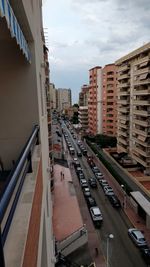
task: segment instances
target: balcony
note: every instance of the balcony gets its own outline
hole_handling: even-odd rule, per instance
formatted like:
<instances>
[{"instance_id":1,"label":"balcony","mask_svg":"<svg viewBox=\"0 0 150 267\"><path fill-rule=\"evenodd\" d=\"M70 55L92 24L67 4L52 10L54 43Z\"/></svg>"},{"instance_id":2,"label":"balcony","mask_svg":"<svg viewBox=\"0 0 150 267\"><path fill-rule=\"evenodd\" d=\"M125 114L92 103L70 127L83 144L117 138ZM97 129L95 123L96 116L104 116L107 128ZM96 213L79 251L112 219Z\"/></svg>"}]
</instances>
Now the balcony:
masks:
<instances>
[{"instance_id":1,"label":"balcony","mask_svg":"<svg viewBox=\"0 0 150 267\"><path fill-rule=\"evenodd\" d=\"M148 62L150 60L149 56L145 56L145 57L138 59L134 64L135 66L138 65Z\"/></svg>"},{"instance_id":2,"label":"balcony","mask_svg":"<svg viewBox=\"0 0 150 267\"><path fill-rule=\"evenodd\" d=\"M1 259L2 261L2 255L4 255L5 262L3 266L22 266L22 261L25 260L25 253L29 253L29 249L33 249L31 258L35 260L38 252L34 245L39 242L39 235L38 231L40 227L41 213L41 206L43 190L42 183L42 170L41 153L40 146L38 142L38 136L39 128L37 125L33 130L18 159L14 165L9 175L8 180L9 182L5 190L1 196L0 207L0 219L1 229L0 238L1 244L0 249ZM32 236L32 240L35 248L27 246L28 242L29 242L28 235ZM10 253L11 250L14 253Z\"/></svg>"},{"instance_id":3,"label":"balcony","mask_svg":"<svg viewBox=\"0 0 150 267\"><path fill-rule=\"evenodd\" d=\"M118 119L120 120L129 121L129 116L122 115L118 114Z\"/></svg>"},{"instance_id":4,"label":"balcony","mask_svg":"<svg viewBox=\"0 0 150 267\"><path fill-rule=\"evenodd\" d=\"M118 68L118 73L129 70L130 66L127 64L125 65L123 67L123 65Z\"/></svg>"},{"instance_id":5,"label":"balcony","mask_svg":"<svg viewBox=\"0 0 150 267\"><path fill-rule=\"evenodd\" d=\"M120 152L124 152L127 153L128 151L127 147L125 147L121 144L117 142L117 148Z\"/></svg>"},{"instance_id":6,"label":"balcony","mask_svg":"<svg viewBox=\"0 0 150 267\"><path fill-rule=\"evenodd\" d=\"M122 107L118 107L118 112L128 113L129 112L129 108L127 107L128 108Z\"/></svg>"},{"instance_id":7,"label":"balcony","mask_svg":"<svg viewBox=\"0 0 150 267\"><path fill-rule=\"evenodd\" d=\"M118 83L117 87L120 88L127 88L131 85L130 84L129 82L124 82L126 83Z\"/></svg>"},{"instance_id":8,"label":"balcony","mask_svg":"<svg viewBox=\"0 0 150 267\"><path fill-rule=\"evenodd\" d=\"M134 76L143 74L147 73L148 74L150 70L150 68L148 67L144 68L142 68L135 71L134 72Z\"/></svg>"},{"instance_id":9,"label":"balcony","mask_svg":"<svg viewBox=\"0 0 150 267\"><path fill-rule=\"evenodd\" d=\"M117 101L118 104L127 105L129 105L129 99L123 99L125 100L119 99Z\"/></svg>"},{"instance_id":10,"label":"balcony","mask_svg":"<svg viewBox=\"0 0 150 267\"><path fill-rule=\"evenodd\" d=\"M122 138L124 137L118 136L117 137L117 141L118 141L126 146L130 145L129 144L128 138L126 139Z\"/></svg>"},{"instance_id":11,"label":"balcony","mask_svg":"<svg viewBox=\"0 0 150 267\"><path fill-rule=\"evenodd\" d=\"M118 77L118 81L126 79L129 79L130 75L131 74L126 73L126 74L119 75Z\"/></svg>"},{"instance_id":12,"label":"balcony","mask_svg":"<svg viewBox=\"0 0 150 267\"><path fill-rule=\"evenodd\" d=\"M140 106L138 105L142 106L146 106L150 105L150 100L142 100L138 99L140 100L133 100L133 105Z\"/></svg>"},{"instance_id":13,"label":"balcony","mask_svg":"<svg viewBox=\"0 0 150 267\"><path fill-rule=\"evenodd\" d=\"M134 89L133 91L133 95L149 95L150 93L150 89L139 89L141 90Z\"/></svg>"},{"instance_id":14,"label":"balcony","mask_svg":"<svg viewBox=\"0 0 150 267\"><path fill-rule=\"evenodd\" d=\"M10 31L11 35L11 37L15 39L23 54L29 63L31 63L31 53L28 46L27 42L20 27L18 22L15 16L11 6L8 0L0 0L0 17L3 18L3 17L6 19L7 25Z\"/></svg>"},{"instance_id":15,"label":"balcony","mask_svg":"<svg viewBox=\"0 0 150 267\"><path fill-rule=\"evenodd\" d=\"M134 82L134 86L143 85L145 85L150 84L150 80L148 77L147 79L139 80L138 80Z\"/></svg>"},{"instance_id":16,"label":"balcony","mask_svg":"<svg viewBox=\"0 0 150 267\"><path fill-rule=\"evenodd\" d=\"M127 138L128 136L128 132L126 131L122 131L121 129L117 131L119 137L121 135Z\"/></svg>"},{"instance_id":17,"label":"balcony","mask_svg":"<svg viewBox=\"0 0 150 267\"><path fill-rule=\"evenodd\" d=\"M123 91L117 90L118 96L126 96L130 95L130 92L128 91Z\"/></svg>"},{"instance_id":18,"label":"balcony","mask_svg":"<svg viewBox=\"0 0 150 267\"><path fill-rule=\"evenodd\" d=\"M135 124L140 125L145 127L149 127L150 126L150 122L147 121L149 120L144 120L146 121L142 120L142 118L138 120L136 119L133 120Z\"/></svg>"},{"instance_id":19,"label":"balcony","mask_svg":"<svg viewBox=\"0 0 150 267\"><path fill-rule=\"evenodd\" d=\"M150 113L148 111L142 110L133 109L133 114L137 115L146 116L147 118L148 114L150 117Z\"/></svg>"},{"instance_id":20,"label":"balcony","mask_svg":"<svg viewBox=\"0 0 150 267\"><path fill-rule=\"evenodd\" d=\"M148 136L148 132L146 131L140 130L133 127L132 132L133 130L133 132L146 137ZM149 133L149 135L150 135L150 134Z\"/></svg>"},{"instance_id":21,"label":"balcony","mask_svg":"<svg viewBox=\"0 0 150 267\"><path fill-rule=\"evenodd\" d=\"M140 158L137 154L136 150L133 149L132 154L133 159L134 159L142 165L142 166L147 167L147 164L145 160Z\"/></svg>"}]
</instances>

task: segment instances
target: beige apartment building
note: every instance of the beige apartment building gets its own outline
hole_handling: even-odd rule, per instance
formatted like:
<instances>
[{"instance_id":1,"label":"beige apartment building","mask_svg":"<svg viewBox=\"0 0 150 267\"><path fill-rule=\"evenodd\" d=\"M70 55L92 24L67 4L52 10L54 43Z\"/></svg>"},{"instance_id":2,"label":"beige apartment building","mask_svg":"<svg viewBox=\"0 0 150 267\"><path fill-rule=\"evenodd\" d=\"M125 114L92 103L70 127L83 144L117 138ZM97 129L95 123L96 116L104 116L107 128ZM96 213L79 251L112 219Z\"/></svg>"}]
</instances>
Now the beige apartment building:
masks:
<instances>
[{"instance_id":1,"label":"beige apartment building","mask_svg":"<svg viewBox=\"0 0 150 267\"><path fill-rule=\"evenodd\" d=\"M64 111L71 107L72 103L71 89L62 88L58 88L57 93L57 106L58 112L63 113L61 112L66 112Z\"/></svg>"},{"instance_id":2,"label":"beige apartment building","mask_svg":"<svg viewBox=\"0 0 150 267\"><path fill-rule=\"evenodd\" d=\"M85 131L88 129L88 106L89 90L89 85L83 85L81 88L81 92L79 94L79 108L78 112L79 124L82 130Z\"/></svg>"},{"instance_id":3,"label":"beige apartment building","mask_svg":"<svg viewBox=\"0 0 150 267\"><path fill-rule=\"evenodd\" d=\"M150 42L139 48L118 60L115 62L118 67L118 125L117 144L119 151L123 151L128 153L141 166L145 173L145 174L150 175L150 90L150 72L149 68L150 64Z\"/></svg>"},{"instance_id":4,"label":"beige apartment building","mask_svg":"<svg viewBox=\"0 0 150 267\"><path fill-rule=\"evenodd\" d=\"M104 67L102 71L103 75L102 82L103 89L102 90L102 97L103 101L102 110L102 130L103 134L111 136L116 136L117 124L117 67L114 65L116 64L109 64L105 66Z\"/></svg>"},{"instance_id":5,"label":"beige apartment building","mask_svg":"<svg viewBox=\"0 0 150 267\"><path fill-rule=\"evenodd\" d=\"M50 98L51 106L52 110L56 110L57 108L57 101L58 103L57 96L57 89L56 89L54 84L52 83L50 83L49 87L50 85Z\"/></svg>"},{"instance_id":6,"label":"beige apartment building","mask_svg":"<svg viewBox=\"0 0 150 267\"><path fill-rule=\"evenodd\" d=\"M102 68L99 66L97 66L89 70L89 86L90 86L89 90L88 109L88 129L91 134L95 135L101 133L102 133Z\"/></svg>"},{"instance_id":7,"label":"beige apartment building","mask_svg":"<svg viewBox=\"0 0 150 267\"><path fill-rule=\"evenodd\" d=\"M0 58L1 62L0 81L1 86L0 93L0 120L1 124L0 137L0 191L1 195L0 208L0 267L34 267L36 266L47 267L55 265L55 246L52 225L52 204L50 188L50 169L47 120L50 113L47 114L46 97L46 93L48 86L48 79L49 69L44 39L42 21L42 1L32 0L18 0L14 1L0 0L0 15L1 19L0 24Z\"/></svg>"}]
</instances>

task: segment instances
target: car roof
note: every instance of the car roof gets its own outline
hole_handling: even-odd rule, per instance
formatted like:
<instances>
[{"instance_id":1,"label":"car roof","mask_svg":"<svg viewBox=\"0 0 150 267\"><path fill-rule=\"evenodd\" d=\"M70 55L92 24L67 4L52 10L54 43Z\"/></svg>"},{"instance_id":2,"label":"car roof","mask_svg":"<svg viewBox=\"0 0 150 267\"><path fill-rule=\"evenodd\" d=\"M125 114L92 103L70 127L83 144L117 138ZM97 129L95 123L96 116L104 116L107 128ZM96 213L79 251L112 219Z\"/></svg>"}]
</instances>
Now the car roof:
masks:
<instances>
[{"instance_id":1,"label":"car roof","mask_svg":"<svg viewBox=\"0 0 150 267\"><path fill-rule=\"evenodd\" d=\"M92 212L96 215L102 214L101 213L99 207L95 206L96 207L93 207L90 209L94 211Z\"/></svg>"},{"instance_id":2,"label":"car roof","mask_svg":"<svg viewBox=\"0 0 150 267\"><path fill-rule=\"evenodd\" d=\"M133 229L129 229L133 232L134 232L135 235L139 238L144 238L144 236L141 231L135 228L131 228Z\"/></svg>"}]
</instances>

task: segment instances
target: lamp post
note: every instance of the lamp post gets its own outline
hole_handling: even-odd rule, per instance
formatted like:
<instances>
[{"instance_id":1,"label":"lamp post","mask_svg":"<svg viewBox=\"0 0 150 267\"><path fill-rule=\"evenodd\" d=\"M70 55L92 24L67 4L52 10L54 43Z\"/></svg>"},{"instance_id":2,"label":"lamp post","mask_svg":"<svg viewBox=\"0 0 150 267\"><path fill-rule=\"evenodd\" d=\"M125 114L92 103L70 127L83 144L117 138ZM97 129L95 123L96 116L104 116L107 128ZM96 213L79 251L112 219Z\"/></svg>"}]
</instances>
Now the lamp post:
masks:
<instances>
[{"instance_id":1,"label":"lamp post","mask_svg":"<svg viewBox=\"0 0 150 267\"><path fill-rule=\"evenodd\" d=\"M126 209L126 203L127 205L126 201L127 203L126 194L126 189L125 185L122 184L121 186L123 190L124 196L124 201L123 199L124 207L123 205L124 209Z\"/></svg>"},{"instance_id":2,"label":"lamp post","mask_svg":"<svg viewBox=\"0 0 150 267\"><path fill-rule=\"evenodd\" d=\"M114 235L113 234L109 234L107 237L107 262L106 266L109 267L109 241L114 238Z\"/></svg>"}]
</instances>

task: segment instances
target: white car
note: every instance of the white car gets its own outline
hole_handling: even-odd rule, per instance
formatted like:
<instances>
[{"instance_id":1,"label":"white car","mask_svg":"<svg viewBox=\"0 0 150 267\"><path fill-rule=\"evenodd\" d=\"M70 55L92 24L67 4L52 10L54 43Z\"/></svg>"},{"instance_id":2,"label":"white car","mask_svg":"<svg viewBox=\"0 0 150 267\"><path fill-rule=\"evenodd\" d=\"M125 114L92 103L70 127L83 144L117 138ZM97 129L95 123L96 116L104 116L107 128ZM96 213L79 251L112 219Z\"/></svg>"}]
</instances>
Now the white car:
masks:
<instances>
[{"instance_id":1,"label":"white car","mask_svg":"<svg viewBox=\"0 0 150 267\"><path fill-rule=\"evenodd\" d=\"M90 212L93 222L95 225L95 226L99 227L101 224L103 220L102 214L99 208L100 207L95 206L90 208Z\"/></svg>"},{"instance_id":2,"label":"white car","mask_svg":"<svg viewBox=\"0 0 150 267\"><path fill-rule=\"evenodd\" d=\"M86 179L80 179L80 184L82 188L88 187L88 183L87 183Z\"/></svg>"},{"instance_id":3,"label":"white car","mask_svg":"<svg viewBox=\"0 0 150 267\"><path fill-rule=\"evenodd\" d=\"M98 172L99 173L95 173L95 177L96 177L98 181L104 178L104 175L102 173Z\"/></svg>"},{"instance_id":4,"label":"white car","mask_svg":"<svg viewBox=\"0 0 150 267\"><path fill-rule=\"evenodd\" d=\"M113 189L109 186L106 186L103 188L105 195L110 195L108 196L113 195L114 195L114 193Z\"/></svg>"},{"instance_id":5,"label":"white car","mask_svg":"<svg viewBox=\"0 0 150 267\"><path fill-rule=\"evenodd\" d=\"M132 228L128 229L128 234L136 245L136 246L141 247L143 247L147 245L147 243L143 234L141 231L135 228Z\"/></svg>"}]
</instances>

